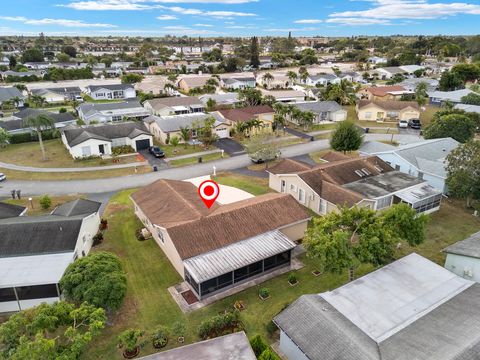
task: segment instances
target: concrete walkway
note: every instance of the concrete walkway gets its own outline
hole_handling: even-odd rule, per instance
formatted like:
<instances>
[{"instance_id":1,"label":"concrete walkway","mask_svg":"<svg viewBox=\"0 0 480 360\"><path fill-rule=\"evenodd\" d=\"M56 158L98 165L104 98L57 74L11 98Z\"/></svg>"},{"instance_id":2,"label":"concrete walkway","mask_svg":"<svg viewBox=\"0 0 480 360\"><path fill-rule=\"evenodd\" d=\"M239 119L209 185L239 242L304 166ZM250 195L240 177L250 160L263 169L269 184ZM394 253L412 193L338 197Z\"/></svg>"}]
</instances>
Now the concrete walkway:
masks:
<instances>
[{"instance_id":1,"label":"concrete walkway","mask_svg":"<svg viewBox=\"0 0 480 360\"><path fill-rule=\"evenodd\" d=\"M177 160L191 158L196 158L207 155L211 154L220 153L223 151L219 149L214 149L216 150L211 150L199 152L183 155L173 157L165 158L165 162L169 162L173 160Z\"/></svg>"},{"instance_id":2,"label":"concrete walkway","mask_svg":"<svg viewBox=\"0 0 480 360\"><path fill-rule=\"evenodd\" d=\"M107 170L127 168L148 165L150 164L146 161L144 162L136 162L124 164L109 165L92 167L84 167L68 168L70 167L62 168L46 168L25 166L12 164L8 163L0 162L0 168L19 171L32 172L60 173L69 172L86 172Z\"/></svg>"},{"instance_id":3,"label":"concrete walkway","mask_svg":"<svg viewBox=\"0 0 480 360\"><path fill-rule=\"evenodd\" d=\"M202 163L189 166L167 169L163 169L155 172L111 178L84 180L58 181L47 181L9 180L0 184L0 197L10 198L10 191L14 189L21 190L24 196L48 194L54 194L58 195L67 194L75 194L82 193L87 194L112 192L132 188L142 187L162 178L169 179L183 180L206 175L212 175L214 165L218 173L224 171L231 171L237 169L244 168L252 164L247 154L234 157L222 159L206 163ZM327 149L329 148L329 140L318 140L316 141L293 145L281 149L282 157L287 158L303 155ZM413 135L395 135L394 140L402 144L417 142L423 139ZM390 140L391 135L385 134L366 134L365 141L373 141Z\"/></svg>"}]
</instances>

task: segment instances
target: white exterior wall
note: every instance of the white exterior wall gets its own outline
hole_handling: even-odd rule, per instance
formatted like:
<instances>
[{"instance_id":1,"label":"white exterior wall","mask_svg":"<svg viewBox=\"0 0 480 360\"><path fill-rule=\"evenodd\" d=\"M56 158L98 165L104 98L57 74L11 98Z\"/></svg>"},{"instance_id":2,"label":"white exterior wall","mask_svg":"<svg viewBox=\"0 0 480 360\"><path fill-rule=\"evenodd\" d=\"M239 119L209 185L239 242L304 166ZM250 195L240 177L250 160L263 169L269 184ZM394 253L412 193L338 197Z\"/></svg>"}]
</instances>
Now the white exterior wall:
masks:
<instances>
[{"instance_id":1,"label":"white exterior wall","mask_svg":"<svg viewBox=\"0 0 480 360\"><path fill-rule=\"evenodd\" d=\"M306 355L302 352L292 340L281 330L280 333L280 351L285 355L287 360L309 360Z\"/></svg>"},{"instance_id":2,"label":"white exterior wall","mask_svg":"<svg viewBox=\"0 0 480 360\"><path fill-rule=\"evenodd\" d=\"M106 155L111 155L111 143L100 140L95 139L91 139L70 148L66 142L64 143L69 151L73 158L80 158L85 157L83 150L84 147L90 147L90 156L100 156L102 155L99 150L99 145L104 145L104 151Z\"/></svg>"},{"instance_id":3,"label":"white exterior wall","mask_svg":"<svg viewBox=\"0 0 480 360\"><path fill-rule=\"evenodd\" d=\"M82 251L87 256L93 244L93 238L97 233L99 229L100 221L100 217L98 212L93 214L83 219L82 225L80 229L79 236L75 249L75 253L78 258L83 257Z\"/></svg>"},{"instance_id":4,"label":"white exterior wall","mask_svg":"<svg viewBox=\"0 0 480 360\"><path fill-rule=\"evenodd\" d=\"M480 259L454 254L447 254L447 256L445 264L445 268L459 276L472 281L480 282Z\"/></svg>"},{"instance_id":5,"label":"white exterior wall","mask_svg":"<svg viewBox=\"0 0 480 360\"><path fill-rule=\"evenodd\" d=\"M62 95L57 94L52 92L51 92L46 95L43 95L43 97L47 103L65 102L65 97Z\"/></svg>"},{"instance_id":6,"label":"white exterior wall","mask_svg":"<svg viewBox=\"0 0 480 360\"><path fill-rule=\"evenodd\" d=\"M347 118L347 111L338 111L330 113L331 121L335 121L336 122L341 121L345 121Z\"/></svg>"}]
</instances>

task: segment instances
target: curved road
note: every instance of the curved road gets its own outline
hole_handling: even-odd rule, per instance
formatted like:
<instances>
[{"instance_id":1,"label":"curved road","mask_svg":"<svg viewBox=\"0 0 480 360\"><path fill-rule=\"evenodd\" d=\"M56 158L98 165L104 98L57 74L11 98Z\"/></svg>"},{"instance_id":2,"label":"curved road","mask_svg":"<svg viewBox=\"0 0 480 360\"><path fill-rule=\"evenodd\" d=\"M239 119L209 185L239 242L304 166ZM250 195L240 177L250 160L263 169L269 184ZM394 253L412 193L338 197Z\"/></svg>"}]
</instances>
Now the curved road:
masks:
<instances>
[{"instance_id":1,"label":"curved road","mask_svg":"<svg viewBox=\"0 0 480 360\"><path fill-rule=\"evenodd\" d=\"M247 155L242 155L210 162L183 167L161 170L157 172L113 178L86 180L54 181L29 181L17 180L0 183L0 198L6 197L10 197L10 191L14 189L21 190L23 196L47 194L54 194L58 195L84 193L84 194L105 193L113 192L130 188L142 187L162 178L180 180L212 174L215 165L217 172L232 170L245 167L251 164L251 162ZM329 148L329 140L318 140L282 148L282 157L293 157L307 154ZM393 140L403 143L410 143L422 140L419 136L413 135L395 135ZM390 140L392 135L384 134L366 134L365 140Z\"/></svg>"}]
</instances>

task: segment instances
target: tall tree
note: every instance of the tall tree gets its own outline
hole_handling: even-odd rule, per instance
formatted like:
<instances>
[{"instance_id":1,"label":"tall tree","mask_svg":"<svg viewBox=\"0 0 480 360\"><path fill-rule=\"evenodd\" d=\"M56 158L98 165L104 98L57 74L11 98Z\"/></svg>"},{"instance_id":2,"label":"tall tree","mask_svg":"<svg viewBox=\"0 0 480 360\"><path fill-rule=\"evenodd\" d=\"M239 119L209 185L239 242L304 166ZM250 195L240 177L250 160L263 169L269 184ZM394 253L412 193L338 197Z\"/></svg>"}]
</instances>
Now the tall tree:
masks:
<instances>
[{"instance_id":1,"label":"tall tree","mask_svg":"<svg viewBox=\"0 0 480 360\"><path fill-rule=\"evenodd\" d=\"M270 85L273 80L274 80L274 76L271 73L267 72L262 76L262 80L265 86L265 87L270 88Z\"/></svg>"},{"instance_id":2,"label":"tall tree","mask_svg":"<svg viewBox=\"0 0 480 360\"><path fill-rule=\"evenodd\" d=\"M1 128L0 129L0 147L4 147L8 144L9 144L10 135L5 129Z\"/></svg>"},{"instance_id":3,"label":"tall tree","mask_svg":"<svg viewBox=\"0 0 480 360\"><path fill-rule=\"evenodd\" d=\"M37 134L40 147L42 155L42 160L45 161L46 157L45 150L42 137L42 131L54 129L55 126L54 121L51 117L45 114L41 114L35 117L33 116L27 117L23 122L24 127L28 128L32 128Z\"/></svg>"},{"instance_id":4,"label":"tall tree","mask_svg":"<svg viewBox=\"0 0 480 360\"><path fill-rule=\"evenodd\" d=\"M472 206L472 200L476 199L480 199L480 142L472 140L454 149L446 158L447 168L447 177L446 181L450 194L461 199L465 199L468 207Z\"/></svg>"},{"instance_id":5,"label":"tall tree","mask_svg":"<svg viewBox=\"0 0 480 360\"><path fill-rule=\"evenodd\" d=\"M191 135L191 129L188 127L180 127L180 136L182 140L184 142L184 146L186 149L189 141L190 141Z\"/></svg>"},{"instance_id":6,"label":"tall tree","mask_svg":"<svg viewBox=\"0 0 480 360\"><path fill-rule=\"evenodd\" d=\"M262 94L260 90L252 88L248 88L239 91L239 100L242 101L245 107L248 107L260 105L262 102Z\"/></svg>"},{"instance_id":7,"label":"tall tree","mask_svg":"<svg viewBox=\"0 0 480 360\"><path fill-rule=\"evenodd\" d=\"M455 90L464 88L465 86L464 82L460 76L456 73L449 71L444 71L440 79L439 85L439 89L442 91L453 91Z\"/></svg>"},{"instance_id":8,"label":"tall tree","mask_svg":"<svg viewBox=\"0 0 480 360\"><path fill-rule=\"evenodd\" d=\"M293 71L289 71L288 70L287 75L290 80L292 85L293 85L298 77L297 73L296 73Z\"/></svg>"},{"instance_id":9,"label":"tall tree","mask_svg":"<svg viewBox=\"0 0 480 360\"><path fill-rule=\"evenodd\" d=\"M260 53L258 40L259 39L255 36L251 38L250 53L250 65L254 68L258 68L260 65L260 59L259 57Z\"/></svg>"},{"instance_id":10,"label":"tall tree","mask_svg":"<svg viewBox=\"0 0 480 360\"><path fill-rule=\"evenodd\" d=\"M359 129L353 122L349 121L344 121L339 123L331 135L330 144L332 148L337 151L348 152L358 150L361 145L363 141L363 137Z\"/></svg>"},{"instance_id":11,"label":"tall tree","mask_svg":"<svg viewBox=\"0 0 480 360\"><path fill-rule=\"evenodd\" d=\"M433 120L424 130L424 135L425 139L430 139L450 137L462 143L467 142L475 136L476 125L469 116L464 114L452 113L451 114L443 115Z\"/></svg>"}]
</instances>

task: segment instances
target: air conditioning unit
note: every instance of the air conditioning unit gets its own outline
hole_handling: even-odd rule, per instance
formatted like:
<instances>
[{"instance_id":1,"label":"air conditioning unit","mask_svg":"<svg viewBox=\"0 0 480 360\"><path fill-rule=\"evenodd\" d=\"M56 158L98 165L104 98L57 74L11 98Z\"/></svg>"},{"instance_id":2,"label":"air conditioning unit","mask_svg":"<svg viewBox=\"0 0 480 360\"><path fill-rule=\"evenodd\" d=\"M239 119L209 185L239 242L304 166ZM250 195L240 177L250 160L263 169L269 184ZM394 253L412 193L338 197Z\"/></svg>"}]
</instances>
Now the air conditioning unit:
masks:
<instances>
[{"instance_id":1,"label":"air conditioning unit","mask_svg":"<svg viewBox=\"0 0 480 360\"><path fill-rule=\"evenodd\" d=\"M473 276L473 270L470 268L466 267L465 269L464 267L464 277L467 277L472 278Z\"/></svg>"}]
</instances>

